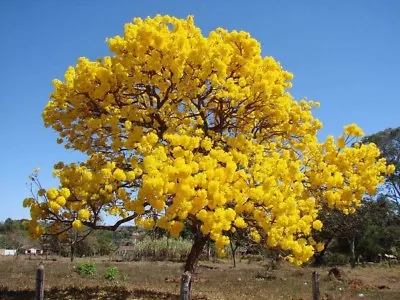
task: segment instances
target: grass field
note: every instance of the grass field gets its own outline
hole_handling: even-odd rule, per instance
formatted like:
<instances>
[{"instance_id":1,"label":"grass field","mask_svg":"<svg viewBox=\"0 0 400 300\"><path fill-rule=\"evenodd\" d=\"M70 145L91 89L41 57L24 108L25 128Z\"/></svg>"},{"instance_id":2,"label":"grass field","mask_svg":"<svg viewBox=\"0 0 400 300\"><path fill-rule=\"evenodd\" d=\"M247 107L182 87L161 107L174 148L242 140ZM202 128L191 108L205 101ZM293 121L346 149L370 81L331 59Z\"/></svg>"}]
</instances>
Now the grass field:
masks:
<instances>
[{"instance_id":1,"label":"grass field","mask_svg":"<svg viewBox=\"0 0 400 300\"><path fill-rule=\"evenodd\" d=\"M281 263L278 269L272 270L266 262L240 263L233 269L229 261L219 263L199 262L194 285L194 299L311 299L312 290L311 275L313 270L318 270L320 278L321 299L400 299L400 266L376 266L360 267L353 270L345 267L340 269L342 277L340 281L328 275L329 268L298 268L287 264ZM51 260L43 261L45 268L45 293L46 299L178 299L180 273L182 264L169 262L112 262L102 258L90 259L77 259L73 264L66 259L59 258L55 261ZM0 299L32 299L34 294L35 271L41 260L37 259L30 260L24 257L0 257ZM81 262L92 262L96 267L96 274L91 276L79 275L76 271L76 266ZM104 275L108 267L116 267L120 272L113 281L106 280Z\"/></svg>"}]
</instances>

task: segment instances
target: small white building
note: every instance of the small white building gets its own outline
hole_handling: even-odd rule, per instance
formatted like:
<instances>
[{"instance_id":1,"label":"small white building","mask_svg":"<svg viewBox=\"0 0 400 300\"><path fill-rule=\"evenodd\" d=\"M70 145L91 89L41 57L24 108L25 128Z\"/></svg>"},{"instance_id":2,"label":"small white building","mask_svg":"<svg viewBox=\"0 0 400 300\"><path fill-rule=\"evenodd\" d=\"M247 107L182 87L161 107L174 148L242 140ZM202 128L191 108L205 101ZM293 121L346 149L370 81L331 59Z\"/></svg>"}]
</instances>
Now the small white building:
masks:
<instances>
[{"instance_id":1,"label":"small white building","mask_svg":"<svg viewBox=\"0 0 400 300\"><path fill-rule=\"evenodd\" d=\"M10 249L0 249L0 255L5 256L11 256L16 255L17 251L18 250Z\"/></svg>"},{"instance_id":2,"label":"small white building","mask_svg":"<svg viewBox=\"0 0 400 300\"><path fill-rule=\"evenodd\" d=\"M26 254L37 255L41 255L43 254L43 250L34 248L28 248L30 249L25 249L24 252Z\"/></svg>"}]
</instances>

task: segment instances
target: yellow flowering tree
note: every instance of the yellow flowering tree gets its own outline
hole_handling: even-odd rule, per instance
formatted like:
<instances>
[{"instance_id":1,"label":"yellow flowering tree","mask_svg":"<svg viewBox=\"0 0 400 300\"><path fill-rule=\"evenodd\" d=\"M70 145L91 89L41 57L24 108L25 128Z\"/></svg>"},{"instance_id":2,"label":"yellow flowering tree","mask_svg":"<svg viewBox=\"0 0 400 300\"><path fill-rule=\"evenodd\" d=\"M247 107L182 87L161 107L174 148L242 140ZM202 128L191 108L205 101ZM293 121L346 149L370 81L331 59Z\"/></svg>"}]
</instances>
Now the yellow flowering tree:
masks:
<instances>
[{"instance_id":1,"label":"yellow flowering tree","mask_svg":"<svg viewBox=\"0 0 400 300\"><path fill-rule=\"evenodd\" d=\"M307 261L319 246L312 239L311 232L323 228L318 216L321 202L350 214L359 205L364 193L374 194L378 184L383 182L385 172L391 172L374 144L346 146L362 135L361 129L354 124L345 127L344 134L336 139L330 136L323 142L318 142L316 134L323 124L312 116L311 110L320 103L304 100L296 101L288 91L293 76L271 57L262 57L260 43L245 32L229 31L219 28L204 36L191 17L183 19L160 15L143 20L139 18L125 25L124 34L107 40L112 55L92 61L86 58L79 58L75 67L69 67L63 80L53 80L54 91L43 113L44 123L59 133L58 143L64 143L67 149L75 149L88 155L87 162L55 165L55 174L60 180L60 187L39 190L38 196L24 200L24 205L31 208L30 233L33 238L48 232L56 232L63 223L79 230L83 225L96 229L115 229L123 223L134 220L136 224L148 228L157 226L166 230L173 236L178 236L185 223L194 228L196 237L185 267L189 279L198 257L208 239L212 239L221 255L230 241L228 236L238 229L245 230L248 239L274 249L280 249L289 261L299 264ZM100 217L103 213L120 217L114 225L101 225Z\"/></svg>"}]
</instances>

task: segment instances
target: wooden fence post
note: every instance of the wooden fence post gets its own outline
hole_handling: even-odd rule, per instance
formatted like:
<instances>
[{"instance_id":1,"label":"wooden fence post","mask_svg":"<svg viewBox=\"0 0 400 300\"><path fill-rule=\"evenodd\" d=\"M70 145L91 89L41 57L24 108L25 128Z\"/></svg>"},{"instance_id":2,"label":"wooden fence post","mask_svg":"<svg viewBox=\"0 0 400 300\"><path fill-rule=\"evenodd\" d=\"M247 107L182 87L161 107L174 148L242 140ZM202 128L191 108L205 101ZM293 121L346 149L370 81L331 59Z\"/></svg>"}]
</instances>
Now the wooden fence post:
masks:
<instances>
[{"instance_id":1,"label":"wooden fence post","mask_svg":"<svg viewBox=\"0 0 400 300\"><path fill-rule=\"evenodd\" d=\"M312 299L315 300L319 300L320 298L319 281L319 275L317 271L313 271L312 276L312 289L313 295Z\"/></svg>"},{"instance_id":2,"label":"wooden fence post","mask_svg":"<svg viewBox=\"0 0 400 300\"><path fill-rule=\"evenodd\" d=\"M180 295L180 300L190 300L191 296L191 273L187 271L182 274L181 282Z\"/></svg>"},{"instance_id":3,"label":"wooden fence post","mask_svg":"<svg viewBox=\"0 0 400 300\"><path fill-rule=\"evenodd\" d=\"M37 269L36 272L36 286L35 299L38 300L43 300L44 298L44 267L42 263L41 263Z\"/></svg>"}]
</instances>

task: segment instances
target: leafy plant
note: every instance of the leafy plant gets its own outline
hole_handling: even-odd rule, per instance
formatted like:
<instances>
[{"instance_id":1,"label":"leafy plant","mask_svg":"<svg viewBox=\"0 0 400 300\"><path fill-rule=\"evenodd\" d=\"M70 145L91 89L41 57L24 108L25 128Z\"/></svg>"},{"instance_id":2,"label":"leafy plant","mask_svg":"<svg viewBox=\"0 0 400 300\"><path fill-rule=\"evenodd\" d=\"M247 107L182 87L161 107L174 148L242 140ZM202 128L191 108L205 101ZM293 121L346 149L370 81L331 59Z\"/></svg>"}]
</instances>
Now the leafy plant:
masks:
<instances>
[{"instance_id":1,"label":"leafy plant","mask_svg":"<svg viewBox=\"0 0 400 300\"><path fill-rule=\"evenodd\" d=\"M95 274L96 272L96 268L94 264L88 263L81 263L77 265L77 270L78 274L83 275L85 275L90 276Z\"/></svg>"},{"instance_id":2,"label":"leafy plant","mask_svg":"<svg viewBox=\"0 0 400 300\"><path fill-rule=\"evenodd\" d=\"M107 280L111 281L115 279L118 273L118 269L115 267L110 267L106 269L105 278Z\"/></svg>"}]
</instances>

